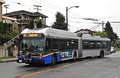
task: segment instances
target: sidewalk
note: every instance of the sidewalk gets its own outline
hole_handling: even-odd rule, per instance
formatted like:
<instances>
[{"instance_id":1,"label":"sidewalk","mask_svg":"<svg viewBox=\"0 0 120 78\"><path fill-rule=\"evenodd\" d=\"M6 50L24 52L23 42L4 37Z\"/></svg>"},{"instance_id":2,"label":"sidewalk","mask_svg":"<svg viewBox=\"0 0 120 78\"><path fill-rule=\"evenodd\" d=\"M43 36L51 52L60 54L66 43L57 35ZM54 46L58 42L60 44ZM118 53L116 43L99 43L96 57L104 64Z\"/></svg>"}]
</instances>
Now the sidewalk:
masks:
<instances>
[{"instance_id":1,"label":"sidewalk","mask_svg":"<svg viewBox=\"0 0 120 78\"><path fill-rule=\"evenodd\" d=\"M0 63L7 62L12 62L17 60L17 58L10 58L6 59L2 59L1 58Z\"/></svg>"}]
</instances>

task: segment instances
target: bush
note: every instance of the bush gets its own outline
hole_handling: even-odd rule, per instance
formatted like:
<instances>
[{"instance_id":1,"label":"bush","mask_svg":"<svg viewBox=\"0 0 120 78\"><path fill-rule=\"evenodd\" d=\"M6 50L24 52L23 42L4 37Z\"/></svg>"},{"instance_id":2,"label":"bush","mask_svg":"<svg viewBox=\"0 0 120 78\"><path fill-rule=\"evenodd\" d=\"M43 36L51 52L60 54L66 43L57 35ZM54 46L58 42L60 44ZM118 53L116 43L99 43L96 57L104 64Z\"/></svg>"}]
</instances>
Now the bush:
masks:
<instances>
[{"instance_id":1,"label":"bush","mask_svg":"<svg viewBox=\"0 0 120 78\"><path fill-rule=\"evenodd\" d=\"M6 42L13 38L17 35L17 32L15 31L13 31L13 27L12 24L4 23L0 22L0 45L2 45Z\"/></svg>"}]
</instances>

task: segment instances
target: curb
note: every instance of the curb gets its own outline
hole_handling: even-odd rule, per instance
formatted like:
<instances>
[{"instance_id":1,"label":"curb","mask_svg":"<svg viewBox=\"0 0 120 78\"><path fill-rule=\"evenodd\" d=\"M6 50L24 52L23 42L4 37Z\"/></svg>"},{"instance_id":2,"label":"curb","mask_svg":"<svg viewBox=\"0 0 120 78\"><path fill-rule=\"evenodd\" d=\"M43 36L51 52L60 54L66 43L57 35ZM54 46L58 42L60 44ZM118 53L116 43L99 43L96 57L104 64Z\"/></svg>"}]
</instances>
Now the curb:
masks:
<instances>
[{"instance_id":1,"label":"curb","mask_svg":"<svg viewBox=\"0 0 120 78\"><path fill-rule=\"evenodd\" d=\"M10 59L4 59L0 60L0 63L8 62L12 62L17 60L17 58L14 58Z\"/></svg>"}]
</instances>

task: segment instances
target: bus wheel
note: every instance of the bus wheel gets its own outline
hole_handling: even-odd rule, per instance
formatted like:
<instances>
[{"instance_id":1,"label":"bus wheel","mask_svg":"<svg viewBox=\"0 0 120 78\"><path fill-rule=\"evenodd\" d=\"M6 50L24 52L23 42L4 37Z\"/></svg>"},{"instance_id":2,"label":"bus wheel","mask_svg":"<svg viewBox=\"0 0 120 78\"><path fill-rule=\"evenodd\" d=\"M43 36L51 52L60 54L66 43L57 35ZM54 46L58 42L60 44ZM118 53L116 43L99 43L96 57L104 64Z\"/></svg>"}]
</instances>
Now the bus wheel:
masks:
<instances>
[{"instance_id":1,"label":"bus wheel","mask_svg":"<svg viewBox=\"0 0 120 78\"><path fill-rule=\"evenodd\" d=\"M100 56L98 57L103 58L104 56L104 52L102 50L100 53Z\"/></svg>"},{"instance_id":2,"label":"bus wheel","mask_svg":"<svg viewBox=\"0 0 120 78\"><path fill-rule=\"evenodd\" d=\"M77 55L75 51L73 58L73 61L76 61L77 59Z\"/></svg>"},{"instance_id":3,"label":"bus wheel","mask_svg":"<svg viewBox=\"0 0 120 78\"><path fill-rule=\"evenodd\" d=\"M51 64L52 66L56 64L56 58L54 54L52 57L52 63Z\"/></svg>"}]
</instances>

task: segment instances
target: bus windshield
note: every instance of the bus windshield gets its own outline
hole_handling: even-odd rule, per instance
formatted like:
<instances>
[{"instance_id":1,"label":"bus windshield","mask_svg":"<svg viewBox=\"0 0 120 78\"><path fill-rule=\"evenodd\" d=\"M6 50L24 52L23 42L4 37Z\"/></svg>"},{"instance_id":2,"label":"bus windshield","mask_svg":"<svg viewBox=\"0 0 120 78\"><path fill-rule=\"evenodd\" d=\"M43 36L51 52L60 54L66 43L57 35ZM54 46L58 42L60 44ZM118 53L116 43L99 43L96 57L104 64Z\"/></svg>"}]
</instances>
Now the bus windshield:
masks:
<instances>
[{"instance_id":1,"label":"bus windshield","mask_svg":"<svg viewBox=\"0 0 120 78\"><path fill-rule=\"evenodd\" d=\"M34 52L43 52L44 50L44 38L23 38L20 42L20 51L22 51L27 52L25 51Z\"/></svg>"}]
</instances>

